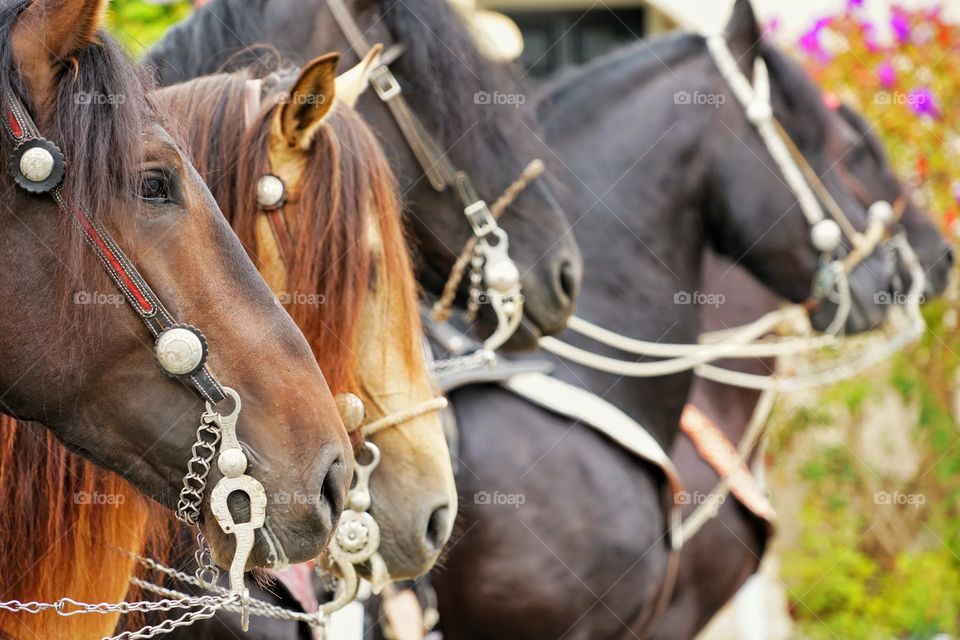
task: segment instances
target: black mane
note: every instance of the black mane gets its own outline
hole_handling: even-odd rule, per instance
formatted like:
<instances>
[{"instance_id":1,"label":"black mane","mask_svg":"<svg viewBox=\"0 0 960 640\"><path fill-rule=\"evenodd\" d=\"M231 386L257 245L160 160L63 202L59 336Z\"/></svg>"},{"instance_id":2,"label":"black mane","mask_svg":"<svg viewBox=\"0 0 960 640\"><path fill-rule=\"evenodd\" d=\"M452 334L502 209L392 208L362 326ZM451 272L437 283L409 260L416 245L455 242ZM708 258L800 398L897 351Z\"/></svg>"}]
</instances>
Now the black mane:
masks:
<instances>
[{"instance_id":1,"label":"black mane","mask_svg":"<svg viewBox=\"0 0 960 640\"><path fill-rule=\"evenodd\" d=\"M502 153L512 143L506 139L511 130L502 123L505 114L516 108L478 105L475 96L476 91L508 93L524 93L526 89L511 66L494 64L480 52L453 6L448 0L383 0L383 21L405 49L393 68L400 78L407 99L417 114L428 119L431 130L446 146L454 143L462 136L473 145L483 146L490 143L490 153ZM534 97L530 90L526 95L528 103Z\"/></svg>"},{"instance_id":2,"label":"black mane","mask_svg":"<svg viewBox=\"0 0 960 640\"><path fill-rule=\"evenodd\" d=\"M144 65L154 70L161 85L166 86L224 70L225 61L263 41L265 36L262 31L263 19L268 0L215 0L202 7L187 19L169 29L161 40L148 50L142 61ZM249 54L235 59L238 67L257 61L256 54L250 50Z\"/></svg>"},{"instance_id":3,"label":"black mane","mask_svg":"<svg viewBox=\"0 0 960 640\"><path fill-rule=\"evenodd\" d=\"M152 114L145 97L145 79L122 50L107 33L99 32L99 43L85 47L76 54L76 69L64 66L61 72L55 107L47 122L39 123L43 135L53 140L64 153L68 164L63 191L65 197L94 216L105 210L120 188L131 188L139 178L143 133ZM21 0L0 10L0 90L13 92L35 114L16 67L12 46L12 29L17 18L31 0ZM4 148L10 152L10 140L4 136Z\"/></svg>"},{"instance_id":4,"label":"black mane","mask_svg":"<svg viewBox=\"0 0 960 640\"><path fill-rule=\"evenodd\" d=\"M116 207L118 200L134 198L140 185L144 133L156 117L145 96L147 81L118 44L106 32L100 31L97 43L84 47L75 55L76 67L64 64L60 71L55 103L43 120L36 122L42 135L55 143L64 154L67 168L62 189L63 198L72 206L83 209L92 218L103 218ZM55 256L62 298L59 311L65 319L83 309L72 302L72 292L91 284L85 274L95 263L81 239L79 228L69 216L60 215ZM32 105L16 64L12 41L13 30L17 19L33 0L19 0L0 7L0 91L14 93L37 121L37 105ZM17 189L3 208L3 216L16 216L17 224L28 223L22 218L24 209L36 201ZM0 149L6 158L12 153L12 140L6 135L0 135ZM0 184L5 194L14 189L12 177L3 169ZM87 311L91 317L97 317L92 308Z\"/></svg>"},{"instance_id":5,"label":"black mane","mask_svg":"<svg viewBox=\"0 0 960 640\"><path fill-rule=\"evenodd\" d=\"M566 68L544 84L538 94L536 104L538 119L548 126L553 122L570 122L573 114L585 107L585 102L594 101L600 87L605 88L612 82L622 81L626 77L631 77L634 87L661 73L668 72L668 67L694 54L705 50L704 38L697 34L680 32L646 40L641 40L615 48L610 52L583 65Z\"/></svg>"},{"instance_id":6,"label":"black mane","mask_svg":"<svg viewBox=\"0 0 960 640\"><path fill-rule=\"evenodd\" d=\"M477 102L475 96L478 91L522 94L528 103L533 100L533 91L526 91L513 67L496 64L481 54L454 8L447 0L370 0L356 17L362 25L382 22L404 47L404 52L392 66L413 109L445 150L456 143L472 149L482 157L535 158L534 151L518 150L518 139L531 137L515 133L529 109L517 109L509 105L484 105ZM303 52L285 52L279 34L268 33L263 24L269 24L269 0L214 0L173 28L145 55L144 64L157 70L161 84L167 85L218 71L235 69L256 62L262 69L252 70L255 77L276 68L277 60L263 61L262 47L267 46L273 51L292 60L303 59ZM324 0L303 0L303 16L309 17L322 8ZM510 166L505 170L515 176L523 166ZM495 179L494 190L505 188L502 179ZM482 189L485 176L474 176ZM526 122L533 130L537 128L531 120Z\"/></svg>"}]
</instances>

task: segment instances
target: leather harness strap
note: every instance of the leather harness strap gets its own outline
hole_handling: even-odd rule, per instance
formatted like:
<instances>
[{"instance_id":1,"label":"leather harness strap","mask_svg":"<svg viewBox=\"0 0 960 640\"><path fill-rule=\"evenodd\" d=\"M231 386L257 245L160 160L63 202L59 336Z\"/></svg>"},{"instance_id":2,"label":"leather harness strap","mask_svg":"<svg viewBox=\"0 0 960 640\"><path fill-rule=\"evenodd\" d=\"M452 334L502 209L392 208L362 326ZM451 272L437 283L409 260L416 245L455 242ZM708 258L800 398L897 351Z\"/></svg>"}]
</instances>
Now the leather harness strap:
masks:
<instances>
[{"instance_id":1,"label":"leather harness strap","mask_svg":"<svg viewBox=\"0 0 960 640\"><path fill-rule=\"evenodd\" d=\"M389 58L381 56L381 64L370 73L369 82L378 96L389 108L403 135L434 189L441 192L449 188L455 189L465 208L481 201L467 173L456 168L450 161L441 147L413 111L404 97L399 82L388 66L400 52L395 46L388 50ZM371 47L343 0L328 0L328 5L335 20L355 53L362 58L370 51Z\"/></svg>"},{"instance_id":2,"label":"leather harness strap","mask_svg":"<svg viewBox=\"0 0 960 640\"><path fill-rule=\"evenodd\" d=\"M263 210L268 220L279 251L281 260L286 264L294 255L294 245L284 211L285 194L283 199L278 206ZM262 79L249 79L245 88L245 128L252 127L260 112L261 104ZM271 170L268 166L266 174L270 174Z\"/></svg>"},{"instance_id":3,"label":"leather harness strap","mask_svg":"<svg viewBox=\"0 0 960 640\"><path fill-rule=\"evenodd\" d=\"M67 204L58 185L46 191L64 212L70 215L80 228L88 245L93 251L130 306L146 326L155 339L168 329L181 327L167 310L130 260L104 227L82 210ZM28 145L42 144L59 152L54 145L41 136L38 129L19 98L10 91L6 91L3 100L5 114L4 129L11 138L15 147L14 158L20 149ZM226 396L223 388L204 363L203 364L194 371L183 375L167 374L174 376L195 389L203 399L213 404L221 402ZM191 331L202 337L196 329L189 327ZM16 175L18 167L12 167ZM58 161L63 162L61 155Z\"/></svg>"}]
</instances>

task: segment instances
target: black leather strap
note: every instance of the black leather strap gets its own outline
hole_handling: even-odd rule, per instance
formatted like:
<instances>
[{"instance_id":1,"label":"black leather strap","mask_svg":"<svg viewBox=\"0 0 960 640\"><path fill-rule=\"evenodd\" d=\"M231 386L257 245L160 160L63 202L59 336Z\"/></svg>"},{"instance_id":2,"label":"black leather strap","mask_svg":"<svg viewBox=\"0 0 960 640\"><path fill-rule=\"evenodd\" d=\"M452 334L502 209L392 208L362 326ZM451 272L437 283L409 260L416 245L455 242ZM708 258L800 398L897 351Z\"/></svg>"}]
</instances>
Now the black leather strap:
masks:
<instances>
[{"instance_id":1,"label":"black leather strap","mask_svg":"<svg viewBox=\"0 0 960 640\"><path fill-rule=\"evenodd\" d=\"M57 205L74 220L83 233L87 244L93 251L130 306L146 326L154 338L167 329L179 326L133 264L105 228L82 210L68 206L61 192L62 175L46 189L42 184L30 189L23 188L32 193L48 193ZM8 91L3 97L4 113L4 129L14 143L16 149L37 143L41 146L57 148L52 143L41 136L35 124L17 96ZM194 373L182 376L174 376L197 391L201 398L213 404L220 403L226 396L222 386L204 364ZM17 166L11 166L15 178L21 178ZM19 157L15 150L14 158Z\"/></svg>"}]
</instances>

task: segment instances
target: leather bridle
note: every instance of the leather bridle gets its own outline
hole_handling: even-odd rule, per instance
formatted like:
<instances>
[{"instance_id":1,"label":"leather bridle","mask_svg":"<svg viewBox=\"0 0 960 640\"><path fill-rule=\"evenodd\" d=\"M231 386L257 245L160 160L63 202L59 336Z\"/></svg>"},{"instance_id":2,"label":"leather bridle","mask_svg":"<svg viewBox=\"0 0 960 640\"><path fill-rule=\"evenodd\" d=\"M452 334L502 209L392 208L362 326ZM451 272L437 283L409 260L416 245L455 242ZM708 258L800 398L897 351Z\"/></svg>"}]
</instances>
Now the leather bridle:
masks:
<instances>
[{"instance_id":1,"label":"leather bridle","mask_svg":"<svg viewBox=\"0 0 960 640\"><path fill-rule=\"evenodd\" d=\"M488 358L513 335L521 322L523 306L519 270L509 255L508 237L496 220L509 203L544 170L540 160L534 160L498 201L510 196L499 210L490 206L479 195L468 173L455 167L439 144L416 115L403 95L400 83L390 69L388 60L382 60L369 74L369 83L379 98L388 108L433 189L439 192L452 190L460 199L465 217L471 228L473 236L461 252L450 273L444 291L433 310L434 319L447 320L455 295L468 264L470 269L467 321L474 321L483 301L490 303L497 317L498 327L483 343L483 351ZM327 0L335 21L355 54L363 59L372 48L343 0Z\"/></svg>"},{"instance_id":2,"label":"leather bridle","mask_svg":"<svg viewBox=\"0 0 960 640\"><path fill-rule=\"evenodd\" d=\"M186 524L197 526L211 463L218 452L217 464L223 475L211 492L211 510L224 533L236 536L236 547L230 571L230 594L218 607L238 602L242 610L242 625L246 628L250 596L243 582L243 572L254 542L256 531L264 526L267 497L263 485L247 473L247 458L237 439L236 424L241 407L240 396L230 388L222 386L206 365L208 350L204 335L193 326L178 323L107 230L84 210L68 203L61 191L68 163L57 145L43 136L17 95L7 88L2 95L3 128L14 146L9 168L16 184L32 195L49 195L59 208L78 225L88 246L154 339L156 360L165 372L193 389L206 403L184 479L176 514ZM250 501L250 520L243 523L235 522L227 503L228 496L236 492L245 493ZM200 545L198 575L210 576L216 573L202 534L197 534ZM227 413L214 408L229 396L234 404ZM267 535L268 545L282 555L271 535ZM63 601L51 607L64 616ZM30 610L5 602L11 610ZM135 603L127 603L129 610L136 610ZM94 608L88 612L108 612ZM205 616L202 611L193 620Z\"/></svg>"},{"instance_id":3,"label":"leather bridle","mask_svg":"<svg viewBox=\"0 0 960 640\"><path fill-rule=\"evenodd\" d=\"M48 194L61 209L74 220L83 233L85 240L126 300L157 342L168 331L186 331L194 336L201 346L199 361L188 370L176 369L166 371L192 388L206 401L215 404L227 398L224 389L206 366L207 347L203 334L192 326L179 324L167 310L139 272L105 228L80 208L69 206L62 195L61 187L66 167L65 160L57 145L41 136L35 124L18 97L8 91L4 97L4 129L14 144L10 168L17 185L31 194ZM186 340L191 339L181 332L181 337Z\"/></svg>"}]
</instances>

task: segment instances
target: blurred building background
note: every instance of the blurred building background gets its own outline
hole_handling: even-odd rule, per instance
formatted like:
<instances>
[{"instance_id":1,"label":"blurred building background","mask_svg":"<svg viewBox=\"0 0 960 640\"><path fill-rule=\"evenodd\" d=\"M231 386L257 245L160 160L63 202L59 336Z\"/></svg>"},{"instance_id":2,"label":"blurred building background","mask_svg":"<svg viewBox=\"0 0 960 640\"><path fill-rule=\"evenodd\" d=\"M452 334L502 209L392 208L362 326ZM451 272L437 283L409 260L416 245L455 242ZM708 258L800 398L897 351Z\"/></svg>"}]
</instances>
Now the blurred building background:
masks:
<instances>
[{"instance_id":1,"label":"blurred building background","mask_svg":"<svg viewBox=\"0 0 960 640\"><path fill-rule=\"evenodd\" d=\"M623 43L680 27L705 31L721 30L734 0L476 0L476 8L505 14L515 22L523 36L523 51L519 60L534 78L543 78L567 65L583 63ZM764 24L773 26L782 37L794 37L809 27L819 16L840 13L850 0L754 0L753 5ZM946 18L960 19L960 0L935 3L930 0L873 0L863 3L862 10L867 18L883 25L893 5L909 8L943 6ZM485 31L489 37L498 38L504 50L513 50L517 45L508 26L495 24L491 19Z\"/></svg>"}]
</instances>

